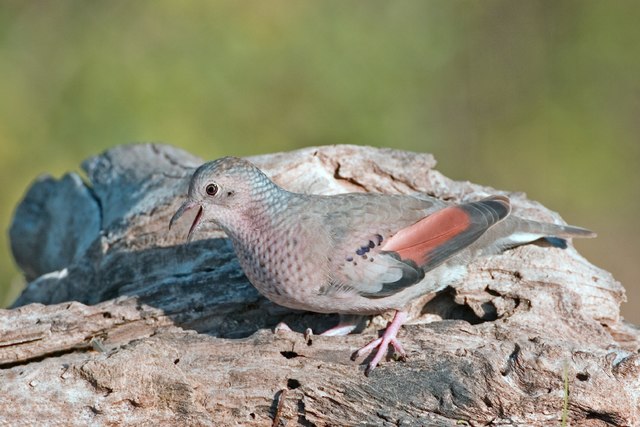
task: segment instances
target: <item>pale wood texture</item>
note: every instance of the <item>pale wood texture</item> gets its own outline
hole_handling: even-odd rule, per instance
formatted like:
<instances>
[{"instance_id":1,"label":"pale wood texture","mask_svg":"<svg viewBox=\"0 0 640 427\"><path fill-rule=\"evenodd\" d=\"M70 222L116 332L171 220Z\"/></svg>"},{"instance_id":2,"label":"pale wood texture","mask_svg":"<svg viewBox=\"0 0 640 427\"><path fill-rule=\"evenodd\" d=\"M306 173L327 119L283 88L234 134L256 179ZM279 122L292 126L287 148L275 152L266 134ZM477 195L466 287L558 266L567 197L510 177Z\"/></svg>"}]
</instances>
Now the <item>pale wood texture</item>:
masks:
<instances>
[{"instance_id":1,"label":"pale wood texture","mask_svg":"<svg viewBox=\"0 0 640 427\"><path fill-rule=\"evenodd\" d=\"M572 426L635 425L639 424L640 366L638 330L619 318L619 304L625 300L623 287L607 273L582 258L570 244L566 250L531 244L473 263L465 282L415 303L412 312L413 324L405 326L399 335L409 354L407 362L386 361L367 378L363 374L363 361L351 362L350 354L374 336L376 329L384 326L385 317L377 316L361 334L333 338L314 336L307 343L301 333L308 325L318 332L332 325L338 317L294 312L274 305L260 296L244 277L227 240L218 229L204 230L193 244L184 245L189 217L169 232L168 221L186 194L190 174L203 161L168 145L147 144L117 147L82 164L87 180L72 172L61 179L38 178L18 207L10 232L13 254L30 283L11 309L0 311L0 422L12 425L277 425L281 426L370 425L559 425L562 418L566 379L569 388L567 418ZM466 201L500 193L510 197L517 215L549 221L561 221L559 216L519 193L507 193L465 182L454 182L436 171L432 155L356 146L328 146L250 158L277 182L290 190L325 194L353 191L401 193L424 192L447 200ZM273 334L273 327L283 319L297 332Z\"/></svg>"}]
</instances>

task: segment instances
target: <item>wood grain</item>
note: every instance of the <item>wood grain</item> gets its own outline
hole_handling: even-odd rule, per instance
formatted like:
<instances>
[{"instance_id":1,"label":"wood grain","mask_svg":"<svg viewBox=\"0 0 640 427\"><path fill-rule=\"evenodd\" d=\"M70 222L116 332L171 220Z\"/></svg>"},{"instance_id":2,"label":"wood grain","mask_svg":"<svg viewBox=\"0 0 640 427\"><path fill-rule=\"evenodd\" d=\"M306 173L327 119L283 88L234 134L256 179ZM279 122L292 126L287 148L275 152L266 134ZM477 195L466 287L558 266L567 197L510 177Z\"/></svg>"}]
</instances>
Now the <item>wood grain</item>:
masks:
<instances>
[{"instance_id":1,"label":"wood grain","mask_svg":"<svg viewBox=\"0 0 640 427\"><path fill-rule=\"evenodd\" d=\"M411 322L399 334L409 355L407 362L387 360L367 378L363 375L364 361L351 362L350 355L383 328L389 316L375 316L362 332L344 337L313 337L306 342L301 333L308 326L319 332L337 322L337 316L295 312L279 307L261 297L244 276L222 231L211 228L200 232L193 243L184 245L189 219L168 232L168 221L185 197L190 174L203 161L169 145L143 144L117 147L83 163L86 180L73 172L58 180L48 177L36 180L17 209L10 231L13 254L30 283L11 309L0 310L0 424L34 425L46 420L52 425L256 425L302 426L365 425L395 426L432 425L560 425L567 381L569 425L623 426L639 424L640 364L638 329L620 319L619 306L625 299L624 288L607 273L582 258L571 245L565 250L534 243L474 262L464 283L414 302ZM400 193L424 192L447 200L470 201L496 194L509 195L516 215L547 221L562 221L558 215L519 193L508 193L468 183L452 181L436 171L432 155L356 146L328 146L250 158L279 184L293 191L328 194L353 191ZM273 326L284 320L297 332L273 333Z\"/></svg>"}]
</instances>

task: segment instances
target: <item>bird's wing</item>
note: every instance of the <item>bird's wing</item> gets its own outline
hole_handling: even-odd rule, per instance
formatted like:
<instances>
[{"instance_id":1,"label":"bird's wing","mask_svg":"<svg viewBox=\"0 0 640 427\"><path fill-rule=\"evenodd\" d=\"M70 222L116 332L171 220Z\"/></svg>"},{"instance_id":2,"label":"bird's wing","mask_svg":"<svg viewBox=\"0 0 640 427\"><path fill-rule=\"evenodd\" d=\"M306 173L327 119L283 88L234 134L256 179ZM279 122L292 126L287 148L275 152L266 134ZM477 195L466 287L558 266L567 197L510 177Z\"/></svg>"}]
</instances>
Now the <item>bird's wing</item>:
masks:
<instances>
[{"instance_id":1,"label":"bird's wing","mask_svg":"<svg viewBox=\"0 0 640 427\"><path fill-rule=\"evenodd\" d=\"M395 253L403 260L412 261L427 272L437 266L475 241L491 227L508 216L511 209L509 199L502 196L493 196L483 200L449 207L438 211L428 216L414 224L399 231L380 249L384 251Z\"/></svg>"},{"instance_id":2,"label":"bird's wing","mask_svg":"<svg viewBox=\"0 0 640 427\"><path fill-rule=\"evenodd\" d=\"M353 245L353 253L346 254L343 263L335 275L337 286L348 287L362 295L373 298L387 297L423 280L425 273L434 268L469 246L491 227L509 215L510 211L510 203L506 197L495 196L477 202L445 207L396 232L383 240L384 234L380 233Z\"/></svg>"},{"instance_id":3,"label":"bird's wing","mask_svg":"<svg viewBox=\"0 0 640 427\"><path fill-rule=\"evenodd\" d=\"M412 262L399 259L396 254L379 252L351 262L346 262L342 267L339 274L341 284L364 296L375 298L390 296L403 289L419 282L424 278L424 271Z\"/></svg>"}]
</instances>

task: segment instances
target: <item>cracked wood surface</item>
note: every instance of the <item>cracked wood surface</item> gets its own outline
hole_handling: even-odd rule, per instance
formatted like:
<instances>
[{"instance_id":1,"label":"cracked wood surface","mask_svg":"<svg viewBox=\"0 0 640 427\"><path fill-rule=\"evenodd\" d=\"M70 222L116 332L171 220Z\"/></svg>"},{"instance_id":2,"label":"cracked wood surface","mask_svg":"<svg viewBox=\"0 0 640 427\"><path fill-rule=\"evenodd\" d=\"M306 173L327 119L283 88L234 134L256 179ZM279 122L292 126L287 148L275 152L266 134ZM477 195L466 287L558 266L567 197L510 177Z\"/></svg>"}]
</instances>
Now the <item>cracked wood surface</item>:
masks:
<instances>
[{"instance_id":1,"label":"cracked wood surface","mask_svg":"<svg viewBox=\"0 0 640 427\"><path fill-rule=\"evenodd\" d=\"M568 381L568 418L572 426L635 425L639 423L640 368L638 330L618 316L625 289L608 274L582 258L571 245L565 250L533 244L474 262L464 282L414 303L411 322L399 334L410 356L406 362L386 361L368 378L363 375L363 361L353 362L348 357L384 326L389 317L375 316L362 333L341 337L313 336L308 343L300 333L308 326L319 332L337 322L337 316L295 312L275 305L260 296L243 275L228 241L219 229L205 229L191 245L184 245L188 218L169 233L167 223L185 196L191 172L203 161L175 148L156 144L120 146L83 163L86 180L73 172L60 179L37 178L17 209L10 231L12 251L30 283L11 309L0 310L0 424L31 425L47 420L51 425L272 425L365 425L559 425ZM468 183L452 181L436 171L432 155L356 146L327 146L249 158L281 185L293 191L327 194L354 191L401 193L424 192L447 200L468 201L494 194L509 195L517 215L548 221L561 221L559 216L519 193L508 193ZM297 332L273 334L273 326L284 320Z\"/></svg>"}]
</instances>

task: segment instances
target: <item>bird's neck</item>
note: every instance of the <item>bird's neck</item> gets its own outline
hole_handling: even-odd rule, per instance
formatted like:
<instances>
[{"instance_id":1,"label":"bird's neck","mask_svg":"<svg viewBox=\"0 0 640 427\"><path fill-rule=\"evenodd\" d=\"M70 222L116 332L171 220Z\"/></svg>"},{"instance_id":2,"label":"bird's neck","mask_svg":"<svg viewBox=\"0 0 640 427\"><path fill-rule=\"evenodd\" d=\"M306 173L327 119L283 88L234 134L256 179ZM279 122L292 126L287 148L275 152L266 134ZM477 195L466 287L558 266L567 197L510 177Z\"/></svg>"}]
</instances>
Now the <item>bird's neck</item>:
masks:
<instances>
[{"instance_id":1,"label":"bird's neck","mask_svg":"<svg viewBox=\"0 0 640 427\"><path fill-rule=\"evenodd\" d=\"M242 211L231 217L225 231L232 239L247 242L256 239L260 239L260 233L277 228L282 223L284 216L289 208L298 199L300 195L292 193L274 185L271 191L263 191L256 195L249 204L244 207Z\"/></svg>"}]
</instances>

